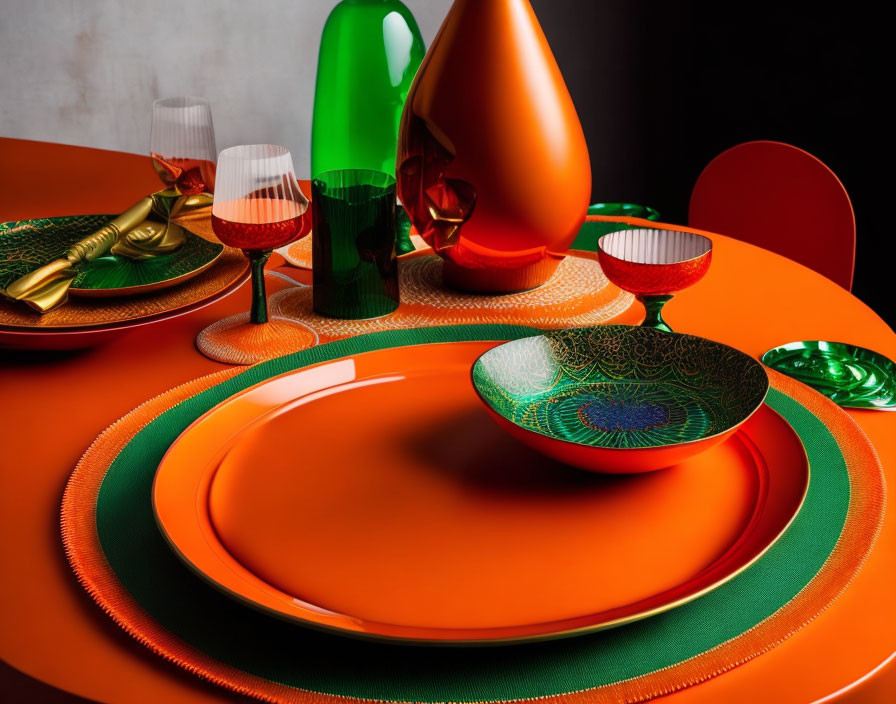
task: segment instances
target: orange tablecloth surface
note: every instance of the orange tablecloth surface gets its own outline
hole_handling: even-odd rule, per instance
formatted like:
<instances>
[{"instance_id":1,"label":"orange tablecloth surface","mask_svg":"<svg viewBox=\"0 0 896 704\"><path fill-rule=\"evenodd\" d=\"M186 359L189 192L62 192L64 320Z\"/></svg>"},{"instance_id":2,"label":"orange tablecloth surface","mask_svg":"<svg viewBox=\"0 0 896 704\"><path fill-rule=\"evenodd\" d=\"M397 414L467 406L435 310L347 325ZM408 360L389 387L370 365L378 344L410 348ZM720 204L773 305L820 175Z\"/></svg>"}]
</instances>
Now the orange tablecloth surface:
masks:
<instances>
[{"instance_id":1,"label":"orange tablecloth surface","mask_svg":"<svg viewBox=\"0 0 896 704\"><path fill-rule=\"evenodd\" d=\"M233 295L193 314L131 333L97 349L66 353L0 352L0 658L28 675L68 692L102 702L164 702L171 704L232 701L231 696L162 661L128 638L92 602L74 580L61 549L58 522L59 503L66 480L81 454L100 432L143 401L191 379L225 367L201 356L192 345L196 334L209 323L250 306L247 287ZM707 682L663 698L675 704L764 701L779 704L813 702L837 694L838 701L865 702L896 701L896 664L880 667L896 650L896 519L889 511L872 555L851 586L817 620L768 653ZM854 342L896 358L896 335L868 306L825 278L781 256L715 234L713 265L702 283L676 297L663 312L673 329L717 339L757 355L778 344L804 338ZM33 217L121 210L159 185L147 157L45 143L0 139L0 221ZM849 411L875 445L890 481L896 480L896 413ZM308 281L308 272L281 269L298 280ZM269 292L288 284L268 276Z\"/></svg>"}]
</instances>

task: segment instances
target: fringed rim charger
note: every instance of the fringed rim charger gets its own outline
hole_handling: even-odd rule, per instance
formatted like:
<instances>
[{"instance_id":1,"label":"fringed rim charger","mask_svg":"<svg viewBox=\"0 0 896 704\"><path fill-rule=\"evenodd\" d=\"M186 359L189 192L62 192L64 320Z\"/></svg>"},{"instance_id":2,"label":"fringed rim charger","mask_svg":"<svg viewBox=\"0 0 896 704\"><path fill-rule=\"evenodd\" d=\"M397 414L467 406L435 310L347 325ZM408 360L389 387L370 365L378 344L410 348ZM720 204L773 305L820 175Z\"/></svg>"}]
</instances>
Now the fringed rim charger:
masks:
<instances>
[{"instance_id":1,"label":"fringed rim charger","mask_svg":"<svg viewBox=\"0 0 896 704\"><path fill-rule=\"evenodd\" d=\"M470 326L378 333L325 345L238 372L230 370L183 385L143 405L104 432L80 461L68 485L62 506L62 531L66 551L76 575L97 603L121 626L150 649L194 673L231 690L270 702L420 701L508 701L542 698L558 702L644 701L702 682L764 653L805 626L841 594L864 563L880 527L884 505L883 473L872 447L858 426L834 404L795 382L773 372L769 403L797 429L809 453L813 476L805 504L790 529L763 559L730 583L691 604L643 622L609 632L569 640L494 650L435 650L368 644L315 633L263 617L217 593L190 573L169 550L154 523L149 497L155 467L169 445L198 416L243 388L300 367L390 346L483 339L504 340L530 335L537 330L507 326Z\"/></svg>"}]
</instances>

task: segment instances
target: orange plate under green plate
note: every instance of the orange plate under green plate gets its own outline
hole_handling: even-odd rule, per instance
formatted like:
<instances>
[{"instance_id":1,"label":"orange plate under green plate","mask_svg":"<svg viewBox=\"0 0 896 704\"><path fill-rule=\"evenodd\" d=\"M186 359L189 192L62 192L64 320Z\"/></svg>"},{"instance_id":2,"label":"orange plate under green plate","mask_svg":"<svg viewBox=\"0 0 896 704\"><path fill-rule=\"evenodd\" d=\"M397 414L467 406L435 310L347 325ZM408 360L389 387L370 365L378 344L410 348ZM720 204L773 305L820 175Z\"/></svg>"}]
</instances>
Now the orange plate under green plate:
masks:
<instances>
[{"instance_id":1,"label":"orange plate under green plate","mask_svg":"<svg viewBox=\"0 0 896 704\"><path fill-rule=\"evenodd\" d=\"M589 475L542 457L505 434L488 419L469 382L469 365L494 342L468 342L385 349L311 367L275 378L236 395L195 422L172 446L158 469L152 496L159 525L178 554L204 578L247 604L286 619L355 636L446 644L515 642L563 636L615 626L672 608L724 583L758 558L787 527L802 503L810 476L805 451L793 429L765 405L731 440L667 471L623 478Z\"/></svg>"}]
</instances>

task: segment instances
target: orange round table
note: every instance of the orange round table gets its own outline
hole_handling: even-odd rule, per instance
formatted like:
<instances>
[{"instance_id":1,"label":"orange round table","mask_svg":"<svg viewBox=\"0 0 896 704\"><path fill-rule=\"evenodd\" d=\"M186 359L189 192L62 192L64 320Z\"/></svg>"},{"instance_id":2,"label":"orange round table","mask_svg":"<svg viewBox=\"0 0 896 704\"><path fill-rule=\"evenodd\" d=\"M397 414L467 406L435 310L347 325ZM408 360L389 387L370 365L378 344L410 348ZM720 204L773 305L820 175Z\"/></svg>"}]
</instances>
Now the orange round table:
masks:
<instances>
[{"instance_id":1,"label":"orange round table","mask_svg":"<svg viewBox=\"0 0 896 704\"><path fill-rule=\"evenodd\" d=\"M16 686L17 701L45 701L38 682L99 702L189 704L230 701L234 697L160 660L120 631L93 603L76 582L62 552L58 525L60 500L66 480L81 454L100 432L142 402L189 380L225 367L198 354L192 341L207 324L250 306L246 287L206 309L145 330L138 330L99 348L67 353L0 352L0 621L0 659L38 681L30 684L0 672L0 696ZM665 697L672 704L767 701L782 704L820 701L889 702L896 699L896 598L896 518L889 512L869 560L843 594L810 625L760 657L704 683ZM805 267L762 249L714 234L714 262L703 282L677 296L663 312L673 329L717 339L755 355L784 342L803 339L839 340L872 348L896 359L896 335L874 312L842 288ZM147 157L36 142L0 138L0 221L42 216L116 211L159 187ZM889 480L896 478L896 414L870 411L849 411L875 445ZM283 269L291 277L308 282L308 272ZM288 284L269 276L269 292Z\"/></svg>"}]
</instances>

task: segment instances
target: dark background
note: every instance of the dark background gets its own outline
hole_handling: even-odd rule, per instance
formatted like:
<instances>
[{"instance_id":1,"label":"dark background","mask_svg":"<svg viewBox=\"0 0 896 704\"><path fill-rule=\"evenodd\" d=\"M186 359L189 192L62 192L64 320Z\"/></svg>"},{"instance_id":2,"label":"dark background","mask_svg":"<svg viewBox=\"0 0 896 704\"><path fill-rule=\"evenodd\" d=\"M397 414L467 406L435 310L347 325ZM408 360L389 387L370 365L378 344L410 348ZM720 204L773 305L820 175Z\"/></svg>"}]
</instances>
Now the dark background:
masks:
<instances>
[{"instance_id":1,"label":"dark background","mask_svg":"<svg viewBox=\"0 0 896 704\"><path fill-rule=\"evenodd\" d=\"M686 223L690 191L703 168L720 152L743 141L766 139L791 143L818 157L836 173L850 194L857 220L857 263L853 293L874 308L893 327L896 322L893 287L884 285L892 270L896 249L892 245L890 207L894 179L883 151L891 151L894 115L885 105L893 87L892 56L883 55L896 40L885 35L885 21L865 3L840 3L834 13L823 4L669 2L638 0L531 0L568 85L585 130L593 166L593 202L625 201L654 206L667 222Z\"/></svg>"}]
</instances>

